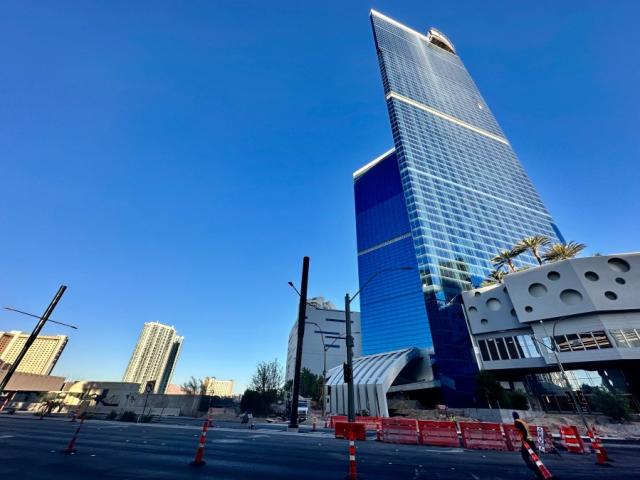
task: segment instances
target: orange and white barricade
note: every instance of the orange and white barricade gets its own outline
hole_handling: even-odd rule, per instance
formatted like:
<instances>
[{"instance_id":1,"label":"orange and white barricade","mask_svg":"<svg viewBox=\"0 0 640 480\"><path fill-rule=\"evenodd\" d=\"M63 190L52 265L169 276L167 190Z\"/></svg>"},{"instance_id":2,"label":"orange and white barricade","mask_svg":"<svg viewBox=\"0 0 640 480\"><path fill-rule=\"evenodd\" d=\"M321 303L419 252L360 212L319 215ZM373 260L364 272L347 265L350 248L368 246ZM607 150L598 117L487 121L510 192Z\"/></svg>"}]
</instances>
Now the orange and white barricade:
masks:
<instances>
[{"instance_id":1,"label":"orange and white barricade","mask_svg":"<svg viewBox=\"0 0 640 480\"><path fill-rule=\"evenodd\" d=\"M501 425L497 423L481 422L459 422L462 439L462 443L465 448L474 449L497 450L506 451L508 448L502 433Z\"/></svg>"},{"instance_id":2,"label":"orange and white barricade","mask_svg":"<svg viewBox=\"0 0 640 480\"><path fill-rule=\"evenodd\" d=\"M420 444L425 445L455 447L460 447L456 423L452 421L441 421L419 420L418 422L419 440Z\"/></svg>"},{"instance_id":3,"label":"orange and white barricade","mask_svg":"<svg viewBox=\"0 0 640 480\"><path fill-rule=\"evenodd\" d=\"M382 441L388 443L411 444L418 444L418 432L417 421L414 419L396 418L381 418L381 437Z\"/></svg>"},{"instance_id":4,"label":"orange and white barricade","mask_svg":"<svg viewBox=\"0 0 640 480\"><path fill-rule=\"evenodd\" d=\"M578 430L576 426L562 425L560 429L561 438L565 446L569 452L581 454L585 452L583 442L581 438Z\"/></svg>"}]
</instances>

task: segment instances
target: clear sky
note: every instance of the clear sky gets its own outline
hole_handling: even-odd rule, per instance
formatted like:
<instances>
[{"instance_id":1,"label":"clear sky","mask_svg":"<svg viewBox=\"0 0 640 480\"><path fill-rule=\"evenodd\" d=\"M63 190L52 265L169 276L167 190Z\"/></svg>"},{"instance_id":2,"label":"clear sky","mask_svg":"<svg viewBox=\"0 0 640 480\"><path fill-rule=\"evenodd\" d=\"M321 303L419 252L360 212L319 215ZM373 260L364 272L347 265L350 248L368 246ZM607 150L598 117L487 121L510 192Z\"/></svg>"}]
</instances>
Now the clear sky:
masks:
<instances>
[{"instance_id":1,"label":"clear sky","mask_svg":"<svg viewBox=\"0 0 640 480\"><path fill-rule=\"evenodd\" d=\"M564 1L504 2L348 1L33 2L18 0L0 4L0 303L41 314L61 282L70 286L53 317L81 326L76 332L50 324L45 332L69 334L70 341L54 373L74 378L120 380L143 322L153 320L175 325L186 340L173 382L180 383L191 375L236 379L240 391L260 360L286 357L287 338L296 314L296 298L286 281L299 282L302 255L311 256L310 293L340 302L345 292L357 290L357 268L351 172L393 146L368 16L371 6L419 31L434 26L450 37L567 239L586 242L592 254L639 250L639 160L640 52L636 45L640 2ZM0 329L32 329L33 319L1 311Z\"/></svg>"}]
</instances>

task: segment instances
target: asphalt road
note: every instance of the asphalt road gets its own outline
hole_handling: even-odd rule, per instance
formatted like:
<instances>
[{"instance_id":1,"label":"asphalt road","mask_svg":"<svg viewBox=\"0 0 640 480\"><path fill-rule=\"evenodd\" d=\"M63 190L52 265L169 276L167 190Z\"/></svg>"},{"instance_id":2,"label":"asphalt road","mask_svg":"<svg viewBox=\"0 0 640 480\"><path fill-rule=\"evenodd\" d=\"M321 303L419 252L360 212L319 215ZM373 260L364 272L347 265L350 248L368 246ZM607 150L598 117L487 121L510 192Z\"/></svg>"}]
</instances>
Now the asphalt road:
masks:
<instances>
[{"instance_id":1,"label":"asphalt road","mask_svg":"<svg viewBox=\"0 0 640 480\"><path fill-rule=\"evenodd\" d=\"M0 477L28 479L214 479L342 479L347 473L347 442L333 438L329 432L292 434L258 426L257 430L217 427L209 430L205 453L206 467L194 468L189 466L196 449L200 430L197 425L134 424L100 421L86 421L79 435L76 454L69 455L59 452L65 448L77 424L61 419L38 419L34 417L0 416ZM533 478L517 453L509 452L476 451L419 446L385 444L369 440L358 444L358 472L363 479L497 479L507 480ZM565 454L561 458L554 455L543 456L543 460L558 479L593 479L616 478L620 480L640 478L640 445L609 446L610 454L616 461L612 468L594 467L594 456Z\"/></svg>"}]
</instances>

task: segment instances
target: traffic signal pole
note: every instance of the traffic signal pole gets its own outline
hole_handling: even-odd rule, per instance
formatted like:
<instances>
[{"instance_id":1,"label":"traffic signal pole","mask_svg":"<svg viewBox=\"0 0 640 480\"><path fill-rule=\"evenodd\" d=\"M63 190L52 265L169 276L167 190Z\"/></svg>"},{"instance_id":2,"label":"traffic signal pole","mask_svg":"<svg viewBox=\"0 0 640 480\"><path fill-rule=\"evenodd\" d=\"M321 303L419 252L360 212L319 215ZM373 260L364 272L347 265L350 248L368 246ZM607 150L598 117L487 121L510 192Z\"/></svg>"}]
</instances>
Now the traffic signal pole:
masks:
<instances>
[{"instance_id":1,"label":"traffic signal pole","mask_svg":"<svg viewBox=\"0 0 640 480\"><path fill-rule=\"evenodd\" d=\"M298 409L300 385L301 362L303 342L305 327L307 299L308 278L309 268L309 257L304 256L303 263L298 317L297 326L297 341L294 374L291 403L290 422L288 428L290 430L297 431L298 427Z\"/></svg>"}]
</instances>

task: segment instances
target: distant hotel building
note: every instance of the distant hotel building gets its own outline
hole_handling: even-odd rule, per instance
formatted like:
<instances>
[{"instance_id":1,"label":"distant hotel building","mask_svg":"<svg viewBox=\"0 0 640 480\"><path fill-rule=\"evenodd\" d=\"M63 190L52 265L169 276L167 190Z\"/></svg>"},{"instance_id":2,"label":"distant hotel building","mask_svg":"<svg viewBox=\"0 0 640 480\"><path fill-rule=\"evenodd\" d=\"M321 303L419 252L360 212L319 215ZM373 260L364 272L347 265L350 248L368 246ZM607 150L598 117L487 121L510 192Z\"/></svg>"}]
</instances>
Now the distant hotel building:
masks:
<instances>
[{"instance_id":1,"label":"distant hotel building","mask_svg":"<svg viewBox=\"0 0 640 480\"><path fill-rule=\"evenodd\" d=\"M306 318L301 365L301 369L306 368L315 374L322 375L324 366L325 348L326 350L326 364L327 371L336 365L340 365L346 361L345 337L345 315L343 310L338 310L336 306L320 297L316 297L309 300L306 310ZM292 380L294 375L298 325L296 321L291 329L288 346L285 380ZM351 311L352 332L354 339L354 357L360 356L362 352L360 328L360 313Z\"/></svg>"},{"instance_id":2,"label":"distant hotel building","mask_svg":"<svg viewBox=\"0 0 640 480\"><path fill-rule=\"evenodd\" d=\"M29 349L17 368L17 372L45 375L49 375L55 366L59 358L67 343L68 339L66 335L39 335ZM0 361L10 364L14 362L29 337L28 333L17 331L12 331L8 332L0 332Z\"/></svg>"},{"instance_id":3,"label":"distant hotel building","mask_svg":"<svg viewBox=\"0 0 640 480\"><path fill-rule=\"evenodd\" d=\"M161 324L157 322L145 323L123 378L123 382L139 383L141 393L148 381L155 381L154 393L164 393L172 378L184 337L178 336L174 327Z\"/></svg>"},{"instance_id":4,"label":"distant hotel building","mask_svg":"<svg viewBox=\"0 0 640 480\"><path fill-rule=\"evenodd\" d=\"M234 381L232 380L219 380L214 377L206 377L203 382L206 387L205 394L211 396L228 397L232 397Z\"/></svg>"}]
</instances>

